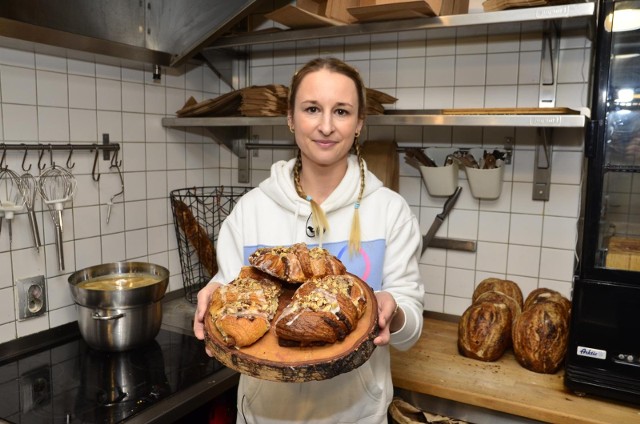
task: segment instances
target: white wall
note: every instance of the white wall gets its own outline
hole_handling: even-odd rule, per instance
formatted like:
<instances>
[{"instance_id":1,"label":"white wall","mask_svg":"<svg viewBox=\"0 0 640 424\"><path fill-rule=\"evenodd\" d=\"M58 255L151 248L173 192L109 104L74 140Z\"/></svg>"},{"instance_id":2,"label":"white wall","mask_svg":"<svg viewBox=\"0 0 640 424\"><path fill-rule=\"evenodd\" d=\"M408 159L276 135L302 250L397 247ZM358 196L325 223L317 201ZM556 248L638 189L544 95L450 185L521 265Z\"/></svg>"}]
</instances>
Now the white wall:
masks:
<instances>
[{"instance_id":1,"label":"white wall","mask_svg":"<svg viewBox=\"0 0 640 424\"><path fill-rule=\"evenodd\" d=\"M236 160L228 150L215 144L204 129L168 129L161 126L161 117L173 115L190 95L201 101L230 90L207 67L192 64L170 71L158 83L152 80L150 66L70 53L65 58L43 46L0 47L0 143L99 143L104 132L121 145L125 185L124 202L118 198L106 225L106 203L119 189L119 178L106 161L99 160L102 176L99 182L92 181L93 153L73 152L79 192L64 213L65 272L58 271L51 220L38 199L38 217L45 247L38 253L33 249L25 213L13 219L14 238L10 247L6 222L0 235L0 343L77 320L66 277L76 269L117 260L147 260L167 267L171 270L170 291L183 287L168 196L171 189L205 185L237 185ZM583 145L580 130L557 130L554 137L552 183L549 202L531 201L535 129L447 127L410 127L368 127L365 138L372 140L395 138L401 146L501 147L506 136L514 138L513 163L506 168L502 197L494 201L478 201L471 196L465 180L460 181L464 192L438 235L478 240L477 253L429 249L421 259L426 309L460 315L469 304L474 285L488 276L506 277L519 283L525 294L537 287L550 287L570 296L579 205ZM344 58L360 70L367 85L398 97L397 109L537 106L542 38L539 25L516 25L515 35L506 35L487 26L356 37L357 38L293 43L285 50L254 49L250 66L251 84L288 83L296 67L319 54ZM580 34L563 38L556 106L579 108L587 104L589 42ZM425 232L445 200L429 196L417 171L405 164L401 156L401 192L413 208ZM15 280L36 275L47 276L49 310L44 316L24 321L17 320ZM252 160L251 186L264 179L273 160L289 158L291 152L260 149ZM261 143L291 141L286 127L254 127ZM9 168L21 172L22 152L7 152ZM36 169L38 156L30 151L26 163ZM67 153L55 153L56 164L65 164Z\"/></svg>"}]
</instances>

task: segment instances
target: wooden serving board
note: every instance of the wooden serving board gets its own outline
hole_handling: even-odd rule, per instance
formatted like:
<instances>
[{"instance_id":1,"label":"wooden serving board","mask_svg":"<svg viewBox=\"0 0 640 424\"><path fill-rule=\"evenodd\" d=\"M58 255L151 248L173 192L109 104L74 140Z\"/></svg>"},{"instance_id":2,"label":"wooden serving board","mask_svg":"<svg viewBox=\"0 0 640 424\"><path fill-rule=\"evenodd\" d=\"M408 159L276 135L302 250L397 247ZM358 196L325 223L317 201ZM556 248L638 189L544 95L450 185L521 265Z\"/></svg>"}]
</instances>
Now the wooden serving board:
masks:
<instances>
[{"instance_id":1,"label":"wooden serving board","mask_svg":"<svg viewBox=\"0 0 640 424\"><path fill-rule=\"evenodd\" d=\"M375 347L373 340L378 334L377 315L377 304L375 296L370 286L358 279L358 284L362 285L366 298L366 309L354 330L344 340L329 345L309 347L283 347L279 345L274 326L257 342L252 345L241 348L229 347L225 345L220 334L209 319L205 316L205 339L208 348L215 358L226 366L241 373L265 380L285 382L302 382L328 379L357 368L369 359ZM289 302L295 290L294 288L285 288L279 300L279 308L273 322L277 319L283 309Z\"/></svg>"}]
</instances>

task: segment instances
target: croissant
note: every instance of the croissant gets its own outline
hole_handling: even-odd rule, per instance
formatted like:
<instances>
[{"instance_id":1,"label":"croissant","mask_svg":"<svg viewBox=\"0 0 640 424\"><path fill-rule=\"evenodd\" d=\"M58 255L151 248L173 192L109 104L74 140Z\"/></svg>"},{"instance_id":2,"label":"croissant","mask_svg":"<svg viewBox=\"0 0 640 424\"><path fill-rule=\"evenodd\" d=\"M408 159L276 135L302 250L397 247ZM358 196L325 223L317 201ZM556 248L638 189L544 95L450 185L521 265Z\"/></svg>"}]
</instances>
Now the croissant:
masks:
<instances>
[{"instance_id":1,"label":"croissant","mask_svg":"<svg viewBox=\"0 0 640 424\"><path fill-rule=\"evenodd\" d=\"M288 247L267 247L257 249L249 258L249 263L255 267L277 278L290 283L303 283L312 278L322 277L328 275L344 274L347 271L343 263L325 249L318 247L310 249L303 243L299 243Z\"/></svg>"},{"instance_id":2,"label":"croissant","mask_svg":"<svg viewBox=\"0 0 640 424\"><path fill-rule=\"evenodd\" d=\"M239 277L228 284L221 287L213 293L208 312L211 320L221 335L224 342L227 346L243 347L251 345L261 338L271 327L271 323L277 311L279 298L282 291L281 284L261 272L244 267L241 271Z\"/></svg>"},{"instance_id":3,"label":"croissant","mask_svg":"<svg viewBox=\"0 0 640 424\"><path fill-rule=\"evenodd\" d=\"M366 304L364 294L361 287L354 283L355 276L346 274L315 279L301 285L296 291L289 304L285 307L275 323L275 332L279 339L279 344L285 346L310 346L331 343L342 340L355 329L359 318L363 315Z\"/></svg>"}]
</instances>

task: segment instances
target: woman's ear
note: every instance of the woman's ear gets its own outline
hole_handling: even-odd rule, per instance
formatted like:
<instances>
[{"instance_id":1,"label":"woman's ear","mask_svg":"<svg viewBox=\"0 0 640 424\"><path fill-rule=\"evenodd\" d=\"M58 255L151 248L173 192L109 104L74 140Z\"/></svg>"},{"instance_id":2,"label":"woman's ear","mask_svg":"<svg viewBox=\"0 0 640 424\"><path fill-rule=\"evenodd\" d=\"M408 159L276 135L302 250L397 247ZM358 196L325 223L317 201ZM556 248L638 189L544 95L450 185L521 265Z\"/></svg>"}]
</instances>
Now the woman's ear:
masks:
<instances>
[{"instance_id":1,"label":"woman's ear","mask_svg":"<svg viewBox=\"0 0 640 424\"><path fill-rule=\"evenodd\" d=\"M355 133L357 134L361 134L362 129L364 125L364 121L363 119L359 119L358 122Z\"/></svg>"},{"instance_id":2,"label":"woman's ear","mask_svg":"<svg viewBox=\"0 0 640 424\"><path fill-rule=\"evenodd\" d=\"M288 113L287 116L287 124L291 132L293 132L294 127L293 124L293 117L291 113Z\"/></svg>"}]
</instances>

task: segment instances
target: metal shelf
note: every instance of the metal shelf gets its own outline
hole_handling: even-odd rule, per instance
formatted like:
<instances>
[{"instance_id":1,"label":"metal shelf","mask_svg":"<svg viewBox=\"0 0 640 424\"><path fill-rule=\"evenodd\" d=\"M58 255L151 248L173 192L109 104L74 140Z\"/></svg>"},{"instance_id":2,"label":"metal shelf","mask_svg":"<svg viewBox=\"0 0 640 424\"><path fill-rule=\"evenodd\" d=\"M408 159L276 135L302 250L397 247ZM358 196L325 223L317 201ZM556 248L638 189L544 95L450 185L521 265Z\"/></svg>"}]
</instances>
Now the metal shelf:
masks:
<instances>
[{"instance_id":1,"label":"metal shelf","mask_svg":"<svg viewBox=\"0 0 640 424\"><path fill-rule=\"evenodd\" d=\"M429 126L433 125L456 126L509 127L584 127L587 119L584 115L553 114L547 115L535 114L527 115L523 114L511 115L445 115L432 113L422 114L402 114L402 111L394 111L394 114L382 115L371 115L366 118L366 125L403 126ZM182 118L162 118L162 125L166 127L226 127L277 126L286 125L286 117L204 117Z\"/></svg>"},{"instance_id":2,"label":"metal shelf","mask_svg":"<svg viewBox=\"0 0 640 424\"><path fill-rule=\"evenodd\" d=\"M253 34L247 34L221 37L214 41L208 48L215 49L292 41L382 33L427 29L448 28L480 25L511 24L515 22L522 22L545 21L570 18L593 17L595 10L595 3L591 2L579 3L488 12L402 20L375 22L297 30L292 29L273 32L260 31Z\"/></svg>"}]
</instances>

